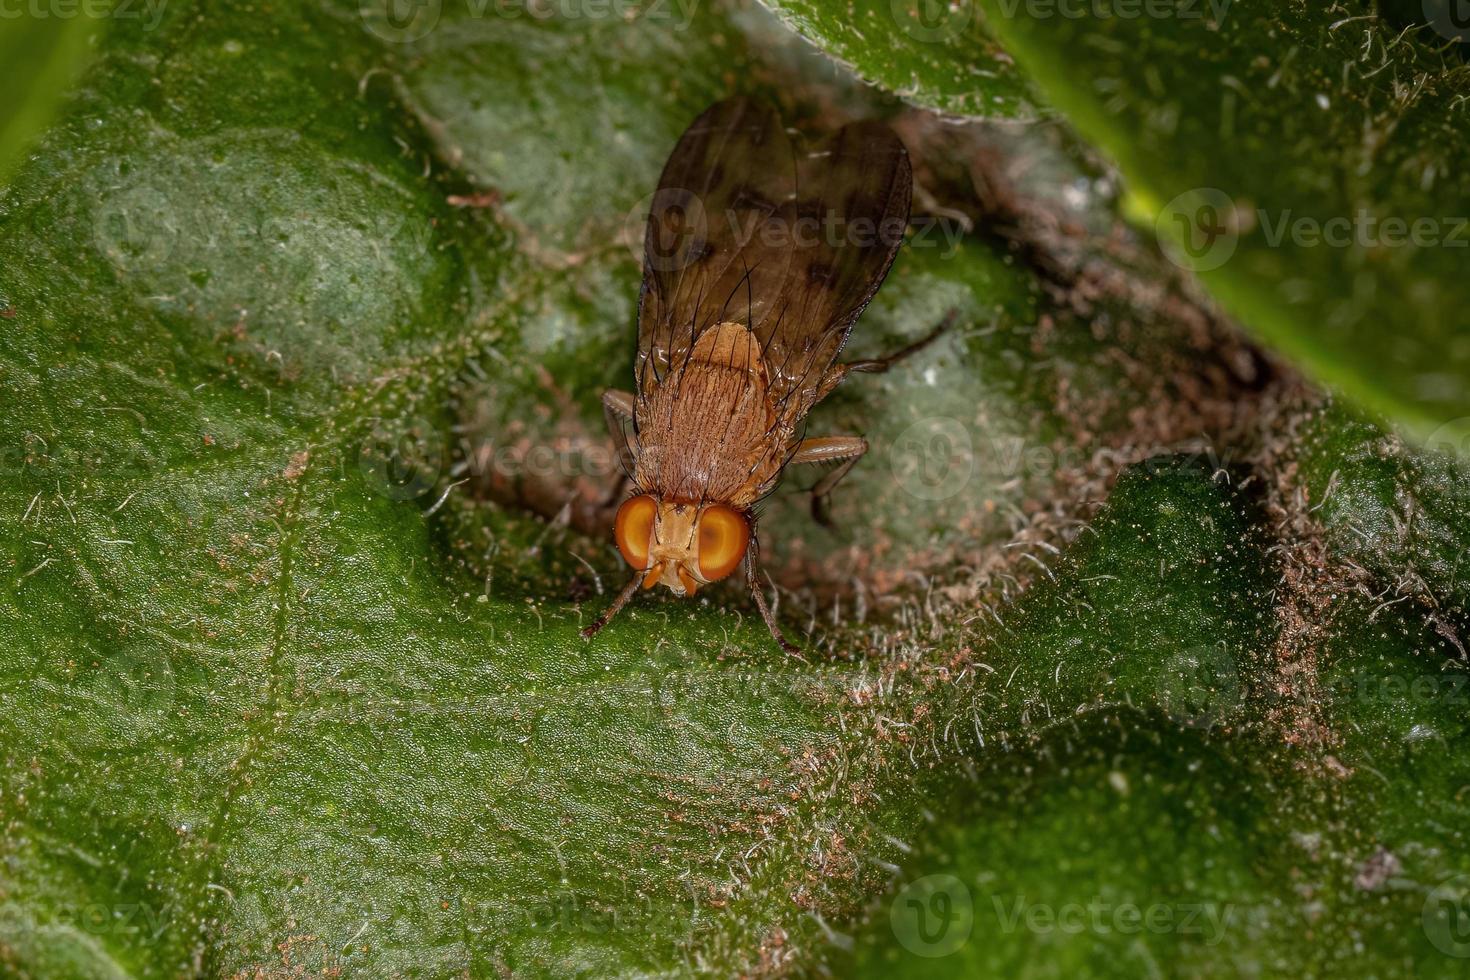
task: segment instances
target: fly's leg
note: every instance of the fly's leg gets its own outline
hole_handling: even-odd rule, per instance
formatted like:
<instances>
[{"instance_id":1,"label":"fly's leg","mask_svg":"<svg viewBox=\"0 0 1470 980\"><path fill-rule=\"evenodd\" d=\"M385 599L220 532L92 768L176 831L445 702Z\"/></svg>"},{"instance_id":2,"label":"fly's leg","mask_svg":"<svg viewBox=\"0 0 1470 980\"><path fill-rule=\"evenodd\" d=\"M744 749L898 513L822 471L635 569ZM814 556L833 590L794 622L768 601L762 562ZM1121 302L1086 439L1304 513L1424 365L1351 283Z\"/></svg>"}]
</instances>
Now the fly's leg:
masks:
<instances>
[{"instance_id":1,"label":"fly's leg","mask_svg":"<svg viewBox=\"0 0 1470 980\"><path fill-rule=\"evenodd\" d=\"M634 469L635 448L627 433L626 426L634 417L635 397L633 393L609 388L601 397L606 425L616 447L620 464L621 476L606 504L610 505L620 497Z\"/></svg>"},{"instance_id":2,"label":"fly's leg","mask_svg":"<svg viewBox=\"0 0 1470 980\"><path fill-rule=\"evenodd\" d=\"M885 372L898 363L926 347L952 326L958 315L958 310L951 309L929 333L905 347L882 358L850 362L844 365L849 372L880 373Z\"/></svg>"},{"instance_id":3,"label":"fly's leg","mask_svg":"<svg viewBox=\"0 0 1470 980\"><path fill-rule=\"evenodd\" d=\"M884 373L903 360L925 348L952 326L958 315L958 310L951 309L944 317L939 324L926 335L901 349L880 358L855 361L834 365L823 378L818 394L818 400L826 397L849 373Z\"/></svg>"},{"instance_id":4,"label":"fly's leg","mask_svg":"<svg viewBox=\"0 0 1470 980\"><path fill-rule=\"evenodd\" d=\"M633 419L635 398L632 393L608 388L601 397L606 425L617 449L620 464L619 477L605 506L609 506L621 496L633 470L635 451L624 426ZM591 639L623 608L636 592L643 580L643 572L639 570L603 613L590 625L581 630L581 637Z\"/></svg>"},{"instance_id":5,"label":"fly's leg","mask_svg":"<svg viewBox=\"0 0 1470 980\"><path fill-rule=\"evenodd\" d=\"M634 393L613 389L604 390L601 398L606 425L618 448L619 457L626 470L631 470L634 459L634 449L626 433L625 423L631 422L634 416L635 398Z\"/></svg>"},{"instance_id":6,"label":"fly's leg","mask_svg":"<svg viewBox=\"0 0 1470 980\"><path fill-rule=\"evenodd\" d=\"M746 582L748 590L772 636L786 654L800 658L800 648L791 643L785 638L768 605L758 582L759 568L758 552L759 548L754 526L752 526L750 539L744 560Z\"/></svg>"},{"instance_id":7,"label":"fly's leg","mask_svg":"<svg viewBox=\"0 0 1470 980\"><path fill-rule=\"evenodd\" d=\"M820 480L812 489L812 515L818 523L827 527L832 527L829 507L831 491L847 474L868 449L866 439L854 436L807 438L801 442L788 463L842 462ZM883 373L901 361L925 348L952 326L958 315L958 310L951 309L929 333L901 349L881 358L856 361L834 365L823 378L818 391L817 400L824 398L850 373Z\"/></svg>"},{"instance_id":8,"label":"fly's leg","mask_svg":"<svg viewBox=\"0 0 1470 980\"><path fill-rule=\"evenodd\" d=\"M811 490L811 509L814 520L826 527L831 527L830 504L830 493L868 450L867 440L859 436L836 436L803 439L788 461L788 465L837 462L841 464L822 477Z\"/></svg>"},{"instance_id":9,"label":"fly's leg","mask_svg":"<svg viewBox=\"0 0 1470 980\"><path fill-rule=\"evenodd\" d=\"M643 579L643 573L639 571L610 605L594 623L581 630L581 636L585 639L590 639L597 633L617 614L636 592Z\"/></svg>"}]
</instances>

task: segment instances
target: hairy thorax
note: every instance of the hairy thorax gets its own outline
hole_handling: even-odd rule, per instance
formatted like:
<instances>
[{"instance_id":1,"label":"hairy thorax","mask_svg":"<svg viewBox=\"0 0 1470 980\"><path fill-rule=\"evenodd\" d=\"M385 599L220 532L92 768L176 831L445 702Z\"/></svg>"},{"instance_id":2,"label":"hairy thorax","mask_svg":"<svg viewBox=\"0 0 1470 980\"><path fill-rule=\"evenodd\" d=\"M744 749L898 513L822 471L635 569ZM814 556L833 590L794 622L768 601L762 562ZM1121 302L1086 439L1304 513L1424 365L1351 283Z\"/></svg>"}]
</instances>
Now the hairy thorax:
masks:
<instances>
[{"instance_id":1,"label":"hairy thorax","mask_svg":"<svg viewBox=\"0 0 1470 980\"><path fill-rule=\"evenodd\" d=\"M756 339L744 326L725 322L703 334L685 362L677 366L640 399L637 414L639 452L634 480L641 489L661 499L696 502L715 501L746 508L767 490L779 472L790 434L778 430L778 415L771 403L767 374Z\"/></svg>"}]
</instances>

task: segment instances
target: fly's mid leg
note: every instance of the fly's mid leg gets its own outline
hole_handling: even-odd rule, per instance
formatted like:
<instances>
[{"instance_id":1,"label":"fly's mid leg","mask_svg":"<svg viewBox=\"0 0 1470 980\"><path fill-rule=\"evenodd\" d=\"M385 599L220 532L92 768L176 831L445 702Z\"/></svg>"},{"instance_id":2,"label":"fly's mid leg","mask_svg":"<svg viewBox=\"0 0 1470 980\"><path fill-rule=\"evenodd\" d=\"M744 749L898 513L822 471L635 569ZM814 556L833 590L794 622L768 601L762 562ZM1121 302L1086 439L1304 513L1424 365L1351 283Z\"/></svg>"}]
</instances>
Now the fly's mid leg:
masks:
<instances>
[{"instance_id":1,"label":"fly's mid leg","mask_svg":"<svg viewBox=\"0 0 1470 980\"><path fill-rule=\"evenodd\" d=\"M867 440L860 436L830 436L804 439L797 447L789 460L789 464L813 464L839 462L838 466L823 476L811 489L811 506L813 518L821 525L831 528L830 503L831 490L842 480L868 449Z\"/></svg>"},{"instance_id":2,"label":"fly's mid leg","mask_svg":"<svg viewBox=\"0 0 1470 980\"><path fill-rule=\"evenodd\" d=\"M636 448L634 437L629 436L627 427L633 420L635 404L634 393L609 388L603 394L601 399L608 432L614 442L620 465L620 477L605 505L610 505L622 496L634 470Z\"/></svg>"},{"instance_id":3,"label":"fly's mid leg","mask_svg":"<svg viewBox=\"0 0 1470 980\"><path fill-rule=\"evenodd\" d=\"M833 436L805 439L799 444L789 460L792 464L837 462L841 464L821 478L812 490L812 513L815 520L824 526L832 526L830 511L830 493L868 450L867 440L859 436ZM958 310L950 310L936 327L924 336L901 349L881 358L856 361L834 365L823 379L818 394L818 400L825 397L850 373L881 373L928 346L952 325L957 317Z\"/></svg>"}]
</instances>

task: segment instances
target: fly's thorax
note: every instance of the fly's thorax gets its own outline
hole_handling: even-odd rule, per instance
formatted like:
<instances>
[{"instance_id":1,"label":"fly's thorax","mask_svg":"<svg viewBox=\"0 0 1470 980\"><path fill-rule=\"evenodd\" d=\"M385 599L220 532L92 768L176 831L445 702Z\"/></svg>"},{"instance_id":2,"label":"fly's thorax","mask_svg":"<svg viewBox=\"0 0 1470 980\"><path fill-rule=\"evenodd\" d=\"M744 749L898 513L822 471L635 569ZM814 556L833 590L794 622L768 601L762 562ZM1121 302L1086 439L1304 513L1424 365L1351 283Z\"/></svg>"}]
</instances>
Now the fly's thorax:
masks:
<instances>
[{"instance_id":1,"label":"fly's thorax","mask_svg":"<svg viewBox=\"0 0 1470 980\"><path fill-rule=\"evenodd\" d=\"M762 359L760 345L754 333L745 326L734 322L723 322L699 337L690 354L690 362L698 362L747 372L758 376L763 385L766 379L766 368Z\"/></svg>"},{"instance_id":2,"label":"fly's thorax","mask_svg":"<svg viewBox=\"0 0 1470 980\"><path fill-rule=\"evenodd\" d=\"M655 490L661 498L688 500L717 499L745 507L759 496L757 489L770 470L769 460L780 457L785 449L776 434L776 412L770 398L767 370L754 335L740 324L725 323L704 333L687 357L646 392L640 401L637 420L639 451L635 466L635 481Z\"/></svg>"}]
</instances>

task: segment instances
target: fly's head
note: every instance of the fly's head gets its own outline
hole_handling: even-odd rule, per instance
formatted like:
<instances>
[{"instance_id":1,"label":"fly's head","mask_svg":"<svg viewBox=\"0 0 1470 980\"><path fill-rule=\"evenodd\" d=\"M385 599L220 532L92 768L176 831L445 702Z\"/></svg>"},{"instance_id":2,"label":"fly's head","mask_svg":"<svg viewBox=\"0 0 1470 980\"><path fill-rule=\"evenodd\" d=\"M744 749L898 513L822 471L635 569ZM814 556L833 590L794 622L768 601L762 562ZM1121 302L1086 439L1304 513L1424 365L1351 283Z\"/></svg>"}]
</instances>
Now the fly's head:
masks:
<instances>
[{"instance_id":1,"label":"fly's head","mask_svg":"<svg viewBox=\"0 0 1470 980\"><path fill-rule=\"evenodd\" d=\"M657 499L650 494L640 494L624 502L616 515L615 541L628 564L643 573L643 588L648 589L661 582L678 595L694 595L700 587L730 575L743 559L751 536L749 520L741 511L722 503L697 503Z\"/></svg>"}]
</instances>

